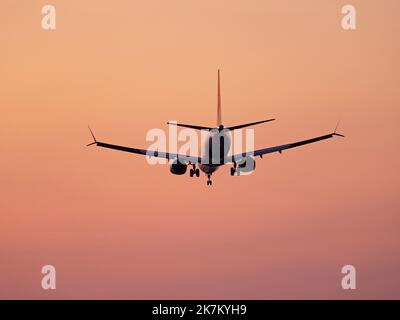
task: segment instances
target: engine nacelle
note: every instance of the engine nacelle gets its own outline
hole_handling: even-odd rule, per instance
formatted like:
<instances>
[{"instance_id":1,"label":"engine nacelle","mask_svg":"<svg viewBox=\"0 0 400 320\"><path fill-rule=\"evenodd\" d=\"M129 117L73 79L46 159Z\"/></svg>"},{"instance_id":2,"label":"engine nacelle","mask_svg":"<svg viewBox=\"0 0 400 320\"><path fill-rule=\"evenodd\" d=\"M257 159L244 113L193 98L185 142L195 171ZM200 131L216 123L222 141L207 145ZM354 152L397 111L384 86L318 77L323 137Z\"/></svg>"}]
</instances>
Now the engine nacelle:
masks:
<instances>
[{"instance_id":1,"label":"engine nacelle","mask_svg":"<svg viewBox=\"0 0 400 320\"><path fill-rule=\"evenodd\" d=\"M187 165L178 161L179 160L175 160L171 165L170 168L170 172L175 175L182 175L186 173L187 169Z\"/></svg>"},{"instance_id":2,"label":"engine nacelle","mask_svg":"<svg viewBox=\"0 0 400 320\"><path fill-rule=\"evenodd\" d=\"M256 162L255 162L254 158L253 158L249 156L240 160L237 164L237 166L236 171L242 173L246 173L254 171L256 166Z\"/></svg>"}]
</instances>

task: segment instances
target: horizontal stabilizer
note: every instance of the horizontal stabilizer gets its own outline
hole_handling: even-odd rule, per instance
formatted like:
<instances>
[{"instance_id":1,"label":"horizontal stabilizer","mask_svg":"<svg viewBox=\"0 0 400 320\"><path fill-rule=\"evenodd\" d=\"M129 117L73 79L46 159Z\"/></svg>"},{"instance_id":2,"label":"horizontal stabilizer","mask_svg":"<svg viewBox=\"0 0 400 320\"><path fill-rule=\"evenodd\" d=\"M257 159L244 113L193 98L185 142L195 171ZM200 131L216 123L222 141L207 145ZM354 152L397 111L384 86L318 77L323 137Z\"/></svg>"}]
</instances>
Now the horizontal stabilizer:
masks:
<instances>
[{"instance_id":1,"label":"horizontal stabilizer","mask_svg":"<svg viewBox=\"0 0 400 320\"><path fill-rule=\"evenodd\" d=\"M174 125L182 127L190 128L200 130L211 130L214 128L209 127L193 125L186 124L182 124L174 122L167 122L167 124L172 125Z\"/></svg>"},{"instance_id":2,"label":"horizontal stabilizer","mask_svg":"<svg viewBox=\"0 0 400 320\"><path fill-rule=\"evenodd\" d=\"M250 123L234 126L229 127L225 128L231 131L238 129L255 125L267 122L273 121L276 119L269 119L267 120L266 120Z\"/></svg>"},{"instance_id":3,"label":"horizontal stabilizer","mask_svg":"<svg viewBox=\"0 0 400 320\"><path fill-rule=\"evenodd\" d=\"M222 130L223 129L231 131L255 125L272 121L276 120L274 119L269 119L265 120L249 123L244 124L235 126L227 127L224 128L223 126L218 129ZM215 130L216 128L201 126L196 125L184 124L173 122L167 122L167 124L172 125L200 130Z\"/></svg>"}]
</instances>

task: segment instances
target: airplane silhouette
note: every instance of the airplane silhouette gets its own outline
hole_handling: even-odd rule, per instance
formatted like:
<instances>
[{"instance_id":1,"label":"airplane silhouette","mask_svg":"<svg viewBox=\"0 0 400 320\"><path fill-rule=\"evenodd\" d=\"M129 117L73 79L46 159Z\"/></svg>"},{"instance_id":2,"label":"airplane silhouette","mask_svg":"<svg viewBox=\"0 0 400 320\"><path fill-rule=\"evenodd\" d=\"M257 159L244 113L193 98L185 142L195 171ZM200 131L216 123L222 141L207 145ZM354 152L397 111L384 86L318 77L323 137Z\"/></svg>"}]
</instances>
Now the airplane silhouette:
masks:
<instances>
[{"instance_id":1,"label":"airplane silhouette","mask_svg":"<svg viewBox=\"0 0 400 320\"><path fill-rule=\"evenodd\" d=\"M212 185L211 175L219 169L222 165L231 164L231 175L240 175L241 172L246 173L255 170L255 157L259 156L261 159L263 155L276 152L282 153L282 151L327 139L337 136L343 137L345 136L336 132L339 122L332 133L304 140L282 145L240 153L228 157L228 155L231 145L230 132L239 129L272 121L276 119L270 119L228 127L223 127L221 115L221 99L220 76L220 70L218 70L217 97L217 127L209 127L171 122L167 122L167 124L199 130L206 130L209 134L203 149L203 156L194 156L151 150L133 148L97 141L89 126L89 129L94 141L86 146L95 145L101 147L127 152L172 160L170 167L170 172L175 175L182 175L186 173L188 165L193 167L190 170L190 176L200 177L200 170L208 176L207 185ZM197 164L199 168L195 168Z\"/></svg>"}]
</instances>

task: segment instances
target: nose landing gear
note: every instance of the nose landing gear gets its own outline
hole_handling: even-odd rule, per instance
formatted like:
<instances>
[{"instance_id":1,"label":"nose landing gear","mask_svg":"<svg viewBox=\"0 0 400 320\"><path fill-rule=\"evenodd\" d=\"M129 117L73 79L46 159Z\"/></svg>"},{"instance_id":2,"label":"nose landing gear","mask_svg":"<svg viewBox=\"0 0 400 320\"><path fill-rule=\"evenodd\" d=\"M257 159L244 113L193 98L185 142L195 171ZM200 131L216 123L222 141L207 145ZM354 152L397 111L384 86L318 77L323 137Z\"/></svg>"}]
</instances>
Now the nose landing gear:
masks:
<instances>
[{"instance_id":1,"label":"nose landing gear","mask_svg":"<svg viewBox=\"0 0 400 320\"><path fill-rule=\"evenodd\" d=\"M209 174L208 176L207 185L210 186L212 185L211 175Z\"/></svg>"}]
</instances>

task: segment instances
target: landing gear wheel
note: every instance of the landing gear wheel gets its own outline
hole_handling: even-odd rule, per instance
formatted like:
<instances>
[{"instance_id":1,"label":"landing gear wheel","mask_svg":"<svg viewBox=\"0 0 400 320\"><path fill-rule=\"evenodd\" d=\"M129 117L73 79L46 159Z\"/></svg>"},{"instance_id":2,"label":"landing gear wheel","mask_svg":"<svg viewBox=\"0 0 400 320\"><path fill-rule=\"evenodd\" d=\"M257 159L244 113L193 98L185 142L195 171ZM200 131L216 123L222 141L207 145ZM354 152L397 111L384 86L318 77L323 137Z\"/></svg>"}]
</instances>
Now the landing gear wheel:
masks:
<instances>
[{"instance_id":1,"label":"landing gear wheel","mask_svg":"<svg viewBox=\"0 0 400 320\"><path fill-rule=\"evenodd\" d=\"M231 177L232 176L234 176L236 172L236 169L232 167L230 170Z\"/></svg>"},{"instance_id":2,"label":"landing gear wheel","mask_svg":"<svg viewBox=\"0 0 400 320\"><path fill-rule=\"evenodd\" d=\"M210 186L212 185L211 176L212 175L208 175L207 185L211 185Z\"/></svg>"},{"instance_id":3,"label":"landing gear wheel","mask_svg":"<svg viewBox=\"0 0 400 320\"><path fill-rule=\"evenodd\" d=\"M199 177L200 173L200 170L198 169L196 169L195 172L196 177Z\"/></svg>"},{"instance_id":4,"label":"landing gear wheel","mask_svg":"<svg viewBox=\"0 0 400 320\"><path fill-rule=\"evenodd\" d=\"M194 170L192 169L191 168L189 174L190 172L190 177L193 177L194 173Z\"/></svg>"}]
</instances>

